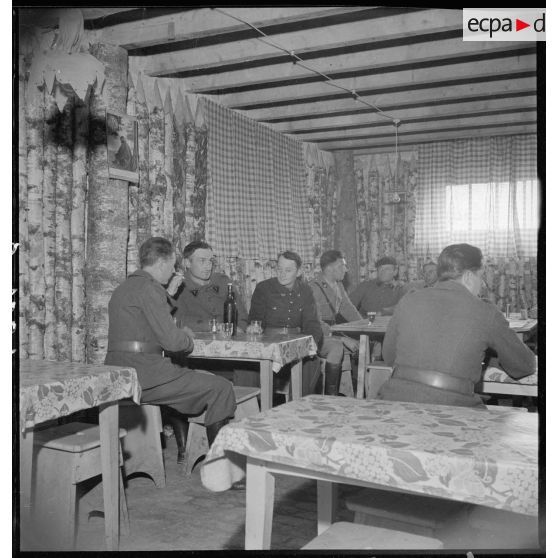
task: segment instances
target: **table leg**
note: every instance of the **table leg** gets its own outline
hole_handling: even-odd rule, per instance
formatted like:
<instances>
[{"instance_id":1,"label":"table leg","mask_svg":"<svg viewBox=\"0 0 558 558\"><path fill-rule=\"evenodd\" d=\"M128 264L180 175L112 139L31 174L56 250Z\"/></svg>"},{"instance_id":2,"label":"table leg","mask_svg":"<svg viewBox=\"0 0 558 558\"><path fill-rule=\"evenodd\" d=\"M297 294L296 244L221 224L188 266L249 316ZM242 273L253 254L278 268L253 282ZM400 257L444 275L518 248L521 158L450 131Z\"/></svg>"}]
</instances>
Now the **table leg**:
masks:
<instances>
[{"instance_id":1,"label":"table leg","mask_svg":"<svg viewBox=\"0 0 558 558\"><path fill-rule=\"evenodd\" d=\"M30 528L31 524L31 496L32 474L33 450L33 442L34 434L33 429L28 429L22 432L20 429L20 509L20 533L23 534L24 530Z\"/></svg>"},{"instance_id":2,"label":"table leg","mask_svg":"<svg viewBox=\"0 0 558 558\"><path fill-rule=\"evenodd\" d=\"M273 373L271 361L267 360L260 360L260 388L261 392L260 396L261 400L261 411L269 410L272 406L273 396Z\"/></svg>"},{"instance_id":3,"label":"table leg","mask_svg":"<svg viewBox=\"0 0 558 558\"><path fill-rule=\"evenodd\" d=\"M369 340L368 335L364 334L360 335L359 351L358 368L357 391L356 397L359 399L364 399L364 389L365 373L366 367L370 361L370 357Z\"/></svg>"},{"instance_id":4,"label":"table leg","mask_svg":"<svg viewBox=\"0 0 558 558\"><path fill-rule=\"evenodd\" d=\"M118 413L118 401L101 405L99 415L101 458L105 527L105 539L107 550L118 550L119 540L119 443L118 432L119 428Z\"/></svg>"},{"instance_id":5,"label":"table leg","mask_svg":"<svg viewBox=\"0 0 558 558\"><path fill-rule=\"evenodd\" d=\"M292 396L293 400L300 399L302 396L302 360L299 360L292 365L291 370L291 384Z\"/></svg>"},{"instance_id":6,"label":"table leg","mask_svg":"<svg viewBox=\"0 0 558 558\"><path fill-rule=\"evenodd\" d=\"M337 484L327 481L317 480L317 518L318 522L317 527L317 534L320 535L322 533L332 524L337 506Z\"/></svg>"},{"instance_id":7,"label":"table leg","mask_svg":"<svg viewBox=\"0 0 558 558\"><path fill-rule=\"evenodd\" d=\"M271 536L273 515L275 480L274 476L267 470L264 464L248 457L246 473L246 513L245 536L245 550L269 550L271 545Z\"/></svg>"}]
</instances>

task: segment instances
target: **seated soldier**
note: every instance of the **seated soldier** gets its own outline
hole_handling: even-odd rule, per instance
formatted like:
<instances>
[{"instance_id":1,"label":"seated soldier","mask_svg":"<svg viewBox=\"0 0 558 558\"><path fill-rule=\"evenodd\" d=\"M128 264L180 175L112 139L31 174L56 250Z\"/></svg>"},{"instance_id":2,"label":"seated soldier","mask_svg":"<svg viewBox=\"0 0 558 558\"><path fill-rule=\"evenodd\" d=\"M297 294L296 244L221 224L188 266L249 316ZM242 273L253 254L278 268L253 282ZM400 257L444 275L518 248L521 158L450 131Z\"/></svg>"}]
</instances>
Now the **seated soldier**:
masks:
<instances>
[{"instance_id":1,"label":"seated soldier","mask_svg":"<svg viewBox=\"0 0 558 558\"><path fill-rule=\"evenodd\" d=\"M349 299L342 282L347 270L345 259L340 251L330 250L323 253L320 259L320 266L322 270L309 284L313 294L324 337L320 348L319 355L326 359L325 376L325 395L339 395L339 390L343 359L346 351L351 355L352 380L355 393L356 389L358 369L358 340L343 335L332 336L330 328L334 324L357 320L361 318L358 311Z\"/></svg>"},{"instance_id":2,"label":"seated soldier","mask_svg":"<svg viewBox=\"0 0 558 558\"><path fill-rule=\"evenodd\" d=\"M173 298L175 308L174 315L177 324L188 327L195 332L209 331L209 319L216 318L218 322L223 322L224 303L228 293L227 285L233 281L223 273L214 272L214 254L210 244L200 240L189 243L183 250L183 273L174 276L166 289ZM170 355L174 362L190 367L201 368L231 379L235 385L251 385L246 379L253 370L232 369L232 379L230 376L232 367L230 362L214 360L188 358L184 355ZM238 313L237 330L240 334L245 331L247 324L247 314L238 289L233 285ZM181 438L184 427L178 418L169 416L176 436Z\"/></svg>"},{"instance_id":3,"label":"seated soldier","mask_svg":"<svg viewBox=\"0 0 558 558\"><path fill-rule=\"evenodd\" d=\"M222 323L224 303L227 296L227 284L232 282L228 276L222 273L214 273L214 256L211 246L203 241L193 241L183 249L183 264L184 270L183 285L179 285L182 281L173 279L167 289L176 301L177 310L175 316L178 323L187 326L194 331L209 331L209 319L216 318ZM238 313L238 319L237 328L239 332L245 331L247 324L247 314L238 290L233 283Z\"/></svg>"},{"instance_id":4,"label":"seated soldier","mask_svg":"<svg viewBox=\"0 0 558 558\"><path fill-rule=\"evenodd\" d=\"M435 285L438 279L437 270L437 264L431 261L428 261L422 265L422 273L423 279L411 282L403 286L404 293L415 290L419 290L423 288L427 288L431 287Z\"/></svg>"},{"instance_id":5,"label":"seated soldier","mask_svg":"<svg viewBox=\"0 0 558 558\"><path fill-rule=\"evenodd\" d=\"M392 377L381 388L377 398L383 399L462 406L483 406L482 400L474 391L474 385L480 380L484 355L488 348L495 350L504 369L512 377L516 379L535 373L535 357L510 328L506 319L496 306L479 298L482 282L482 255L481 250L468 244L456 244L445 247L438 260L438 282L431 288L414 291L406 295L397 306L389 324L384 340L383 353L385 362L395 368Z\"/></svg>"},{"instance_id":6,"label":"seated soldier","mask_svg":"<svg viewBox=\"0 0 558 558\"><path fill-rule=\"evenodd\" d=\"M236 407L234 391L230 382L224 378L177 365L164 355L162 351L187 352L193 349L193 334L188 327L178 328L171 318L164 285L168 282L174 271L176 257L172 244L164 238L152 237L142 244L139 251L140 269L132 273L113 293L109 303L109 317L108 350L104 364L128 366L136 369L142 390L142 403L169 406L181 420L182 428L177 438L179 462L184 461L188 424L186 415L199 415L204 411L208 441L212 443L221 427L233 417Z\"/></svg>"},{"instance_id":7,"label":"seated soldier","mask_svg":"<svg viewBox=\"0 0 558 558\"><path fill-rule=\"evenodd\" d=\"M354 289L350 295L350 299L364 318L368 312L375 312L381 315L392 315L395 306L405 293L403 287L395 280L397 273L397 264L396 259L386 256L379 259L376 264L377 277L374 279L364 280Z\"/></svg>"},{"instance_id":8,"label":"seated soldier","mask_svg":"<svg viewBox=\"0 0 558 558\"><path fill-rule=\"evenodd\" d=\"M315 302L310 287L301 277L302 273L302 261L299 255L290 251L285 251L279 255L277 262L277 276L258 283L252 296L249 315L250 320L260 320L265 333L274 333L283 332L286 327L289 333L303 333L313 336L317 345L320 349L323 336L322 329L317 314ZM302 389L303 395L315 393L320 374L319 361L306 359L303 363L302 382Z\"/></svg>"}]
</instances>

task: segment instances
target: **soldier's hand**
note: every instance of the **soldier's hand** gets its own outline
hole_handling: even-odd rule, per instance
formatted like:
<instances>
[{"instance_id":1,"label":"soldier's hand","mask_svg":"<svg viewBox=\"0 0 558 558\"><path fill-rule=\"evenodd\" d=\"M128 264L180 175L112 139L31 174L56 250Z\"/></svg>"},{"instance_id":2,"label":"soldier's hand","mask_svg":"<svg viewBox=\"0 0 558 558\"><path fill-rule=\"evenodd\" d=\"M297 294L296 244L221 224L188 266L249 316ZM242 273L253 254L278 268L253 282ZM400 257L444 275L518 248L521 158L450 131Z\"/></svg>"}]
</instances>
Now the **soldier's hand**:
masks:
<instances>
[{"instance_id":1,"label":"soldier's hand","mask_svg":"<svg viewBox=\"0 0 558 558\"><path fill-rule=\"evenodd\" d=\"M193 331L187 326L182 326L182 328L181 329L187 333L192 339L195 338L195 335Z\"/></svg>"},{"instance_id":2,"label":"soldier's hand","mask_svg":"<svg viewBox=\"0 0 558 558\"><path fill-rule=\"evenodd\" d=\"M177 291L179 286L181 285L184 280L184 275L180 272L176 272L171 279L167 287L167 291L170 296L174 296L175 295Z\"/></svg>"}]
</instances>

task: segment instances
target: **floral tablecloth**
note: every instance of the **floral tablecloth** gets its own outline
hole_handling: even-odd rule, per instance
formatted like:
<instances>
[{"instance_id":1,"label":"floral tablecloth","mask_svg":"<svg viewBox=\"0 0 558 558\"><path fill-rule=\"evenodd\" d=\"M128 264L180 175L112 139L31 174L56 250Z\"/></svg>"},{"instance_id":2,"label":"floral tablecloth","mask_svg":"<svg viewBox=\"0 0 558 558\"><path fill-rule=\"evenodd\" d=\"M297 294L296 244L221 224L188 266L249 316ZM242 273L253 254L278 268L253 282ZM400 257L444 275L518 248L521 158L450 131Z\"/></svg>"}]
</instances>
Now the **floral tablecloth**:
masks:
<instances>
[{"instance_id":1,"label":"floral tablecloth","mask_svg":"<svg viewBox=\"0 0 558 558\"><path fill-rule=\"evenodd\" d=\"M241 456L250 456L266 461L339 476L342 483L352 479L439 497L478 504L533 515L538 514L538 430L536 414L501 410L494 412L481 409L389 401L354 399L313 395L288 403L228 425L220 431L206 458L201 470L203 484L210 490L224 490L243 475Z\"/></svg>"},{"instance_id":2,"label":"floral tablecloth","mask_svg":"<svg viewBox=\"0 0 558 558\"><path fill-rule=\"evenodd\" d=\"M37 424L105 403L131 397L138 405L141 397L141 390L135 369L127 367L37 360L22 360L20 364L19 377L20 382L19 395L20 426L22 430L32 427Z\"/></svg>"},{"instance_id":3,"label":"floral tablecloth","mask_svg":"<svg viewBox=\"0 0 558 558\"><path fill-rule=\"evenodd\" d=\"M483 382L495 382L516 384L527 385L538 385L538 374L537 370L534 374L524 377L518 380L516 380L511 377L504 371L498 368L492 367L488 367L485 372L483 378Z\"/></svg>"},{"instance_id":4,"label":"floral tablecloth","mask_svg":"<svg viewBox=\"0 0 558 558\"><path fill-rule=\"evenodd\" d=\"M282 367L291 362L297 361L308 356L313 356L317 354L317 348L313 337L308 335L292 335L282 334L251 336L244 334L240 334L232 338L227 339L221 338L219 334L203 333L195 333L194 348L190 356L195 357L222 358L232 358L254 360L268 360L272 362L272 370L277 373Z\"/></svg>"}]
</instances>

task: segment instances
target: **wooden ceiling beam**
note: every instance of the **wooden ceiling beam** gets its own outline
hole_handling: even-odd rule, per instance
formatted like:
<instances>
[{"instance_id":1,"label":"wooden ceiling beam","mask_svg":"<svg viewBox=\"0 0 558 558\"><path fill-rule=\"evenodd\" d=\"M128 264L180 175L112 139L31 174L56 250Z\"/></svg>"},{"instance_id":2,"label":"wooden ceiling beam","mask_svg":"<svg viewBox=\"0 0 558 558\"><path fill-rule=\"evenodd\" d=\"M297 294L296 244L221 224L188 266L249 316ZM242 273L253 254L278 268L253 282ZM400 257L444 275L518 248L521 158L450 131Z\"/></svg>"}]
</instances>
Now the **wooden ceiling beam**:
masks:
<instances>
[{"instance_id":1,"label":"wooden ceiling beam","mask_svg":"<svg viewBox=\"0 0 558 558\"><path fill-rule=\"evenodd\" d=\"M459 139L473 137L479 137L503 135L530 134L537 132L537 126L531 123L523 125L521 124L504 127L496 127L450 130L452 131L439 131L422 134L416 134L401 138L398 144L400 150L404 150L410 146L422 143ZM358 142L354 141L343 144L343 142L334 142L318 144L321 150L332 151L336 151L349 150L361 153L366 150L374 148L384 148L388 151L395 151L395 141L388 138L379 138L375 140L363 140Z\"/></svg>"},{"instance_id":2,"label":"wooden ceiling beam","mask_svg":"<svg viewBox=\"0 0 558 558\"><path fill-rule=\"evenodd\" d=\"M149 17L151 8L146 8L143 20L135 23L124 23L103 29L97 36L99 41L118 45L131 51L131 55L148 55L147 49L192 49L206 41L243 40L239 38L252 30L248 26L211 8L191 9L182 9L181 13L158 17ZM226 11L259 27L282 26L293 25L314 20L326 22L325 18L342 17L349 14L355 19L365 8L351 7L283 7L281 8L222 8ZM169 37L171 27L173 31ZM150 13L156 14L155 10Z\"/></svg>"},{"instance_id":3,"label":"wooden ceiling beam","mask_svg":"<svg viewBox=\"0 0 558 558\"><path fill-rule=\"evenodd\" d=\"M406 151L417 150L419 146L430 143L434 143L438 141L445 141L475 137L502 136L510 135L510 132L503 130L479 130L479 134L469 134L462 136L448 136L442 139L424 139L420 141L407 141L399 143L399 151ZM351 150L354 156L364 156L377 153L394 153L394 145L393 144L378 144L371 146L354 149L346 148L339 149L339 151ZM520 135L536 133L536 129L532 129L528 126L523 129L519 128L514 131L514 135Z\"/></svg>"},{"instance_id":4,"label":"wooden ceiling beam","mask_svg":"<svg viewBox=\"0 0 558 558\"><path fill-rule=\"evenodd\" d=\"M219 103L231 108L246 109L266 106L269 102L270 106L280 106L286 104L307 102L312 99L333 99L343 97L351 98L350 90L354 89L359 95L369 95L374 91L390 93L405 89L410 90L430 87L430 84L438 83L442 86L456 80L466 82L493 81L497 79L513 79L521 73L528 72L536 73L536 55L528 55L515 58L499 60L496 73L494 62L489 60L454 64L450 67L423 68L415 70L396 71L379 75L359 77L335 80L335 84L349 90L345 91L323 82L313 84L279 87L273 89L220 95L215 96Z\"/></svg>"},{"instance_id":5,"label":"wooden ceiling beam","mask_svg":"<svg viewBox=\"0 0 558 558\"><path fill-rule=\"evenodd\" d=\"M504 112L535 110L537 101L536 97L534 93L528 96L505 98L494 98L489 94L480 100L448 104L436 104L429 106L397 109L392 107L388 112L405 123L432 120L445 120L468 115ZM365 113L361 113L343 116L328 116L307 120L298 121L276 122L272 124L274 129L284 133L299 134L338 129L357 129L365 126L372 122L376 125L387 126L392 126L391 121L384 119L380 119L373 113Z\"/></svg>"},{"instance_id":6,"label":"wooden ceiling beam","mask_svg":"<svg viewBox=\"0 0 558 558\"><path fill-rule=\"evenodd\" d=\"M499 59L536 53L536 45L532 43L506 43L504 47L500 43L464 42L459 38L415 44L364 52L315 59L308 62L309 67L326 74L332 79L343 79L349 76L375 75L404 70L445 66L457 63ZM207 94L223 94L286 86L322 82L324 78L300 65L289 62L280 65L268 66L182 79L184 86L192 92Z\"/></svg>"},{"instance_id":7,"label":"wooden ceiling beam","mask_svg":"<svg viewBox=\"0 0 558 558\"><path fill-rule=\"evenodd\" d=\"M444 127L456 124L468 124L483 123L482 118L486 121L507 121L531 119L536 122L536 106L528 107L489 110L483 111L477 110L466 113L451 114L435 117L430 116L401 120L399 131L404 132L421 128L426 129L430 127L440 126ZM393 124L387 120L371 122L365 122L353 125L341 125L323 129L300 131L281 131L301 138L305 141L314 141L318 139L344 137L389 132L394 130Z\"/></svg>"},{"instance_id":8,"label":"wooden ceiling beam","mask_svg":"<svg viewBox=\"0 0 558 558\"><path fill-rule=\"evenodd\" d=\"M331 25L327 28L275 35L269 39L279 45L302 56L309 49L317 49L348 46L357 41L397 39L435 32L446 32L452 30L456 33L462 30L462 16L460 11L448 10L427 10L389 17L359 21L348 24ZM148 75L160 75L198 68L216 67L229 63L251 62L261 57L265 58L283 56L287 54L257 39L251 39L218 46L195 48L153 55L135 63Z\"/></svg>"},{"instance_id":9,"label":"wooden ceiling beam","mask_svg":"<svg viewBox=\"0 0 558 558\"><path fill-rule=\"evenodd\" d=\"M536 124L537 119L536 110L520 111L508 113L490 114L474 113L468 116L456 117L451 119L414 122L402 122L398 130L398 135L402 138L408 135L419 133L423 133L456 129L468 129L488 127L501 127L507 125L511 125L531 123ZM359 141L363 139L381 137L395 137L395 129L393 125L389 126L370 125L366 128L354 129L348 128L329 131L319 131L302 134L296 134L296 137L306 142L323 143L334 141Z\"/></svg>"},{"instance_id":10,"label":"wooden ceiling beam","mask_svg":"<svg viewBox=\"0 0 558 558\"><path fill-rule=\"evenodd\" d=\"M536 78L531 77L520 79L514 82L497 81L488 83L462 84L445 88L435 88L415 91L410 95L406 92L394 93L387 98L374 96L364 97L368 102L374 102L383 110L390 113L403 110L442 106L454 106L459 104L479 101L521 98L536 95ZM310 121L316 118L329 118L353 115L360 116L376 114L376 110L348 99L343 99L319 103L315 102L307 105L289 105L285 107L262 109L251 111L240 111L244 114L259 121L271 124L289 122L301 122Z\"/></svg>"}]
</instances>

